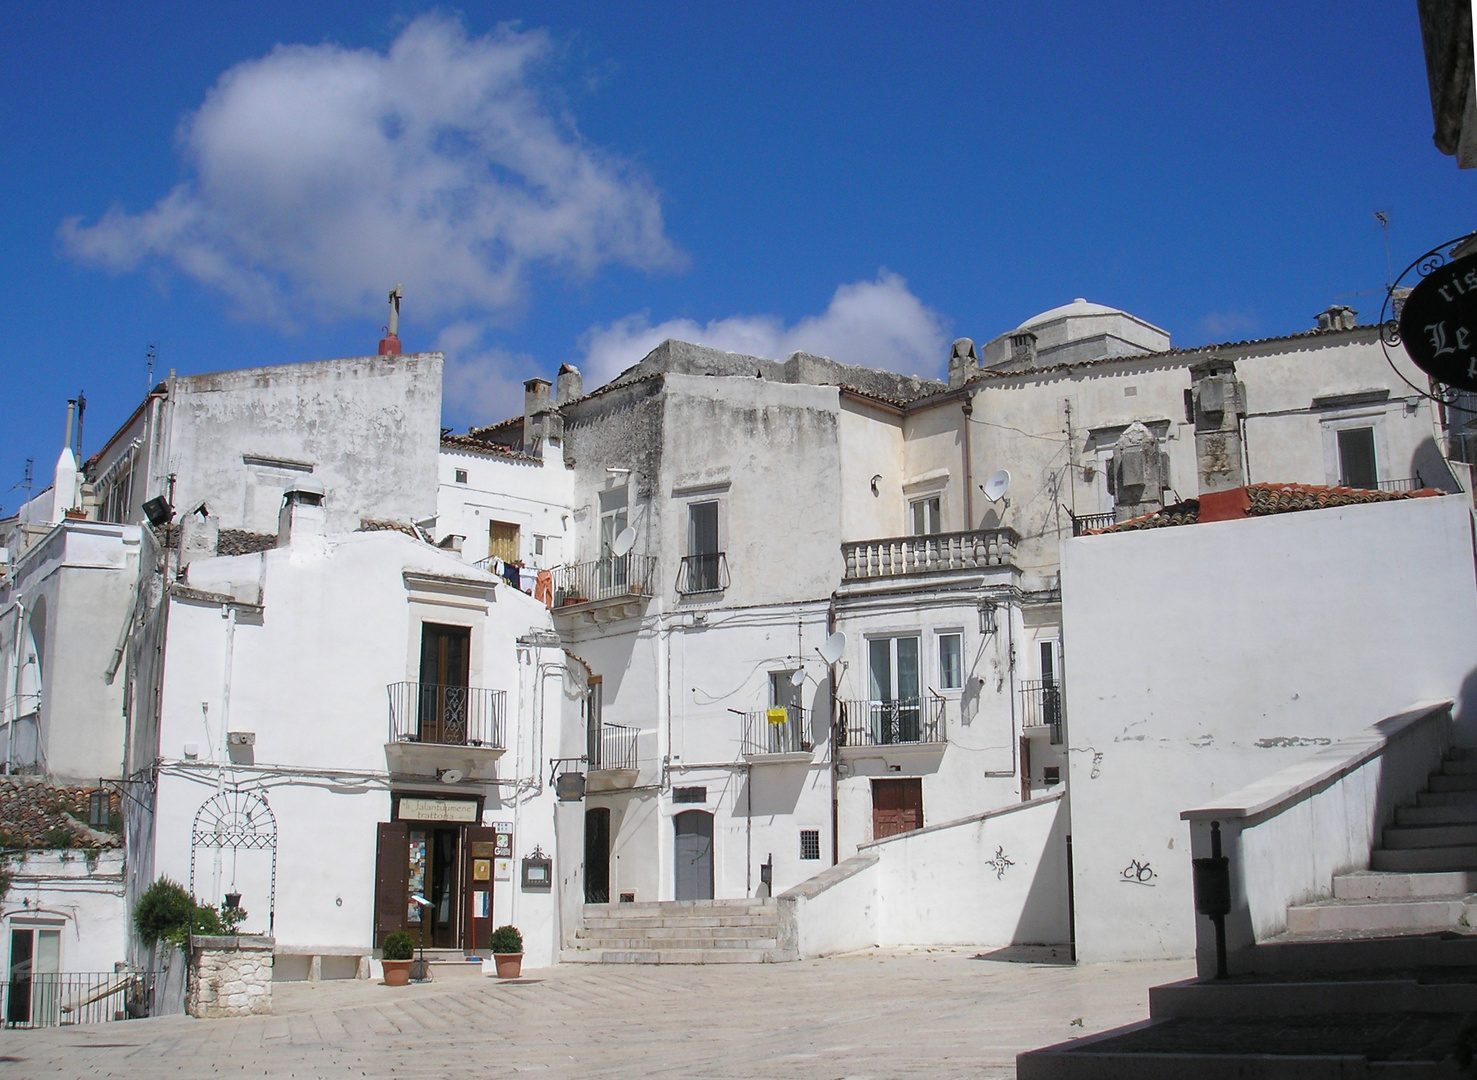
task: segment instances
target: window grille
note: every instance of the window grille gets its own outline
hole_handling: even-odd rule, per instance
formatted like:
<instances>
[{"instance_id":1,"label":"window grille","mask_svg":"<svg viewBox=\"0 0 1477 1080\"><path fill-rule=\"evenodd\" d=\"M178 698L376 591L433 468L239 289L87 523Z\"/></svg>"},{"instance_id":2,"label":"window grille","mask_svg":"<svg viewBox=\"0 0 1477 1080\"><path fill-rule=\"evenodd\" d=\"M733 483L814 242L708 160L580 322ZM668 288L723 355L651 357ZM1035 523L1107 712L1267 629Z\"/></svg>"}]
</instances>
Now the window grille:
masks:
<instances>
[{"instance_id":1,"label":"window grille","mask_svg":"<svg viewBox=\"0 0 1477 1080\"><path fill-rule=\"evenodd\" d=\"M819 830L800 830L800 856L802 860L812 861L820 859L820 837Z\"/></svg>"}]
</instances>

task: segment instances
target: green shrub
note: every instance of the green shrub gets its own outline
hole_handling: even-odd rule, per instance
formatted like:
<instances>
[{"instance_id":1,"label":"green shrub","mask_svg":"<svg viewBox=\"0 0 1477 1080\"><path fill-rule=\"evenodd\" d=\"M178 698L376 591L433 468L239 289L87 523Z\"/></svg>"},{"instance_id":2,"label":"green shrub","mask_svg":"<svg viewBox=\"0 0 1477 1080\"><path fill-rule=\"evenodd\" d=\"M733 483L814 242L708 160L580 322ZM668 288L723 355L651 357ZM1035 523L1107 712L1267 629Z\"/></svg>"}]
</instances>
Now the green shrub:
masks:
<instances>
[{"instance_id":1,"label":"green shrub","mask_svg":"<svg viewBox=\"0 0 1477 1080\"><path fill-rule=\"evenodd\" d=\"M411 960L414 955L414 941L408 933L402 932L392 932L386 936L382 949L382 959L387 960Z\"/></svg>"},{"instance_id":2,"label":"green shrub","mask_svg":"<svg viewBox=\"0 0 1477 1080\"><path fill-rule=\"evenodd\" d=\"M134 916L135 927L143 943L151 945L162 940L182 941L195 913L195 906L191 897L182 886L165 876L155 881L140 898L135 907Z\"/></svg>"},{"instance_id":3,"label":"green shrub","mask_svg":"<svg viewBox=\"0 0 1477 1080\"><path fill-rule=\"evenodd\" d=\"M495 954L521 954L523 950L523 941L521 933L517 928L511 925L505 925L495 929L492 933L490 941L491 951Z\"/></svg>"}]
</instances>

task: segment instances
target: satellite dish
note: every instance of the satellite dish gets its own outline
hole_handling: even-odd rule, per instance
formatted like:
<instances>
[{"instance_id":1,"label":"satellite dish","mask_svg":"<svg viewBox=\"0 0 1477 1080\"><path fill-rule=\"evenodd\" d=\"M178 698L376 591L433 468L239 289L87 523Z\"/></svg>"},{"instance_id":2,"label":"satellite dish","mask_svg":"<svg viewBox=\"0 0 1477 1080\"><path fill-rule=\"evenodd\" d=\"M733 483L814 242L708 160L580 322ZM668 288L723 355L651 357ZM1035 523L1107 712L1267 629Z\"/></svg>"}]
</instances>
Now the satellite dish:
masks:
<instances>
[{"instance_id":1,"label":"satellite dish","mask_svg":"<svg viewBox=\"0 0 1477 1080\"><path fill-rule=\"evenodd\" d=\"M817 649L823 660L829 665L833 665L840 660L845 651L847 640L845 632L837 631L829 636L826 641Z\"/></svg>"},{"instance_id":2,"label":"satellite dish","mask_svg":"<svg viewBox=\"0 0 1477 1080\"><path fill-rule=\"evenodd\" d=\"M991 475L981 489L987 498L992 502L997 502L1004 497L1009 488L1011 481L1010 473L1006 470L1002 469Z\"/></svg>"},{"instance_id":3,"label":"satellite dish","mask_svg":"<svg viewBox=\"0 0 1477 1080\"><path fill-rule=\"evenodd\" d=\"M617 557L622 557L628 554L634 546L636 539L636 533L633 527L628 526L617 535L611 545L611 553Z\"/></svg>"},{"instance_id":4,"label":"satellite dish","mask_svg":"<svg viewBox=\"0 0 1477 1080\"><path fill-rule=\"evenodd\" d=\"M444 783L449 784L455 784L460 782L464 777L463 771L453 768L442 770L439 775L439 779Z\"/></svg>"},{"instance_id":5,"label":"satellite dish","mask_svg":"<svg viewBox=\"0 0 1477 1080\"><path fill-rule=\"evenodd\" d=\"M803 685L806 678L806 674L803 668L797 670L791 675L790 680L792 686L799 687Z\"/></svg>"}]
</instances>

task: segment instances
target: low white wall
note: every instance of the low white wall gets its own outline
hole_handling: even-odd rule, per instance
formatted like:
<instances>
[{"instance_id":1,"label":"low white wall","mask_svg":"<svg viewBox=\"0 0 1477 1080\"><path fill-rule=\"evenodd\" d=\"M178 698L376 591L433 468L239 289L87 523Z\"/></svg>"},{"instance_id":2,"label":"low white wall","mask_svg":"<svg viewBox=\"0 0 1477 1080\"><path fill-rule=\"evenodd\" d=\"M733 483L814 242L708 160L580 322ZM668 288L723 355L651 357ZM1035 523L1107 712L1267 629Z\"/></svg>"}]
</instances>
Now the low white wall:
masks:
<instances>
[{"instance_id":1,"label":"low white wall","mask_svg":"<svg viewBox=\"0 0 1477 1080\"><path fill-rule=\"evenodd\" d=\"M1014 944L1060 944L1069 941L1065 839L1066 818L1062 794L1058 791L1030 801L866 844L857 855L779 896L784 931L802 957L815 957L875 946L968 945L999 949Z\"/></svg>"},{"instance_id":2,"label":"low white wall","mask_svg":"<svg viewBox=\"0 0 1477 1080\"><path fill-rule=\"evenodd\" d=\"M1414 797L1441 762L1451 738L1451 701L1421 705L1385 720L1216 803L1184 811L1180 816L1191 823L1191 853L1197 858L1212 855L1211 823L1220 823L1222 852L1230 861L1232 913L1226 917L1227 948L1233 970L1244 965L1235 955L1286 929L1287 907L1331 896L1334 874L1366 868L1396 807ZM1214 975L1216 965L1215 929L1210 917L1196 916L1196 958L1201 976Z\"/></svg>"}]
</instances>

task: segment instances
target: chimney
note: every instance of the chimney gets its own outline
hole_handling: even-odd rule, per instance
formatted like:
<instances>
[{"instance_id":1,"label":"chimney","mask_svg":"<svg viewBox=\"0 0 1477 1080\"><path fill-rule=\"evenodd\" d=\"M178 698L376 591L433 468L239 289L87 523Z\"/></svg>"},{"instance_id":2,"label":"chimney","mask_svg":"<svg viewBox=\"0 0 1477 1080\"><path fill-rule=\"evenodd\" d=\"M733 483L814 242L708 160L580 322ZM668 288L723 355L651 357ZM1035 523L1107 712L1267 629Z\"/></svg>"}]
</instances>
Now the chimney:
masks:
<instances>
[{"instance_id":1,"label":"chimney","mask_svg":"<svg viewBox=\"0 0 1477 1080\"><path fill-rule=\"evenodd\" d=\"M1012 367L1030 368L1035 366L1037 358L1037 336L1034 332L1027 330L1010 334L1011 360Z\"/></svg>"},{"instance_id":2,"label":"chimney","mask_svg":"<svg viewBox=\"0 0 1477 1080\"><path fill-rule=\"evenodd\" d=\"M1245 385L1236 380L1234 362L1217 357L1190 367L1192 386L1186 393L1187 417L1194 423L1199 491L1201 496L1245 487L1245 479L1240 422L1246 411Z\"/></svg>"},{"instance_id":3,"label":"chimney","mask_svg":"<svg viewBox=\"0 0 1477 1080\"><path fill-rule=\"evenodd\" d=\"M547 379L536 378L525 381L525 401L523 435L523 452L535 456L540 456L548 425L549 415L554 407L550 393L552 385Z\"/></svg>"},{"instance_id":4,"label":"chimney","mask_svg":"<svg viewBox=\"0 0 1477 1080\"><path fill-rule=\"evenodd\" d=\"M77 507L79 476L78 464L72 449L72 444L77 402L73 399L68 401L67 422L64 445L56 464L53 478L51 523L63 522L69 511Z\"/></svg>"},{"instance_id":5,"label":"chimney","mask_svg":"<svg viewBox=\"0 0 1477 1080\"><path fill-rule=\"evenodd\" d=\"M218 554L219 532L218 519L211 515L206 504L202 503L193 511L185 515L180 522L179 558L181 567L186 566L197 559L214 557Z\"/></svg>"},{"instance_id":6,"label":"chimney","mask_svg":"<svg viewBox=\"0 0 1477 1080\"><path fill-rule=\"evenodd\" d=\"M311 537L323 537L326 532L326 511L324 506L325 488L321 483L306 476L295 480L284 492L283 504L279 512L278 545L282 547L300 544L304 539Z\"/></svg>"},{"instance_id":7,"label":"chimney","mask_svg":"<svg viewBox=\"0 0 1477 1080\"><path fill-rule=\"evenodd\" d=\"M1343 305L1333 305L1316 315L1316 327L1320 330L1345 330L1354 329L1357 325L1357 312L1353 308Z\"/></svg>"},{"instance_id":8,"label":"chimney","mask_svg":"<svg viewBox=\"0 0 1477 1080\"><path fill-rule=\"evenodd\" d=\"M953 341L948 367L948 383L951 388L963 385L980 372L979 362L974 341L966 336Z\"/></svg>"},{"instance_id":9,"label":"chimney","mask_svg":"<svg viewBox=\"0 0 1477 1080\"><path fill-rule=\"evenodd\" d=\"M1144 424L1134 421L1120 436L1115 444L1108 474L1109 489L1115 500L1115 519L1120 522L1163 510L1163 491L1169 484L1168 458L1160 449L1156 438Z\"/></svg>"},{"instance_id":10,"label":"chimney","mask_svg":"<svg viewBox=\"0 0 1477 1080\"><path fill-rule=\"evenodd\" d=\"M579 369L569 364L562 364L558 372L556 384L556 401L558 405L562 406L582 396L582 376Z\"/></svg>"},{"instance_id":11,"label":"chimney","mask_svg":"<svg viewBox=\"0 0 1477 1080\"><path fill-rule=\"evenodd\" d=\"M398 285L389 294L388 300L389 306L389 317L386 329L386 336L380 340L378 348L378 355L383 356L398 355L404 352L398 334L398 328L400 305L403 294L402 286Z\"/></svg>"}]
</instances>

